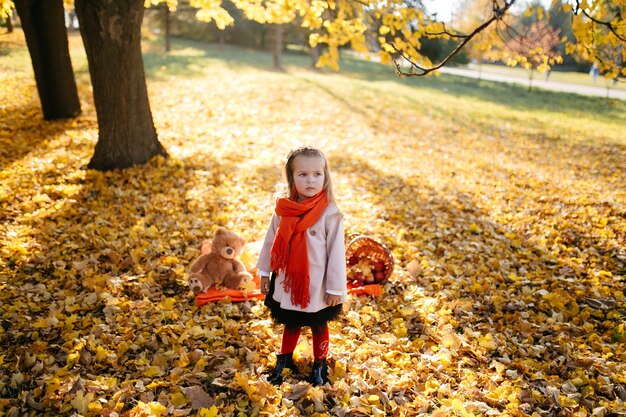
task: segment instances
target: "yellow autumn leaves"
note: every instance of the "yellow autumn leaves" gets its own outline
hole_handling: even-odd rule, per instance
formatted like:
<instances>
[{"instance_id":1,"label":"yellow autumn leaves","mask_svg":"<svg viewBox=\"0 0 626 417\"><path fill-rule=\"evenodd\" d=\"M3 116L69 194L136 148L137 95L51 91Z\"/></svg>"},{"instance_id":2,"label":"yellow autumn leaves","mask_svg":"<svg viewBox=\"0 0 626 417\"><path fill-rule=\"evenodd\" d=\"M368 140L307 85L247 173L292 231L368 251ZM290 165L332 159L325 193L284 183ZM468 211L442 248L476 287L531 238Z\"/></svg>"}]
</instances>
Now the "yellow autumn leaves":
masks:
<instances>
[{"instance_id":1,"label":"yellow autumn leaves","mask_svg":"<svg viewBox=\"0 0 626 417\"><path fill-rule=\"evenodd\" d=\"M173 71L147 83L159 136L173 157L119 172L101 173L82 170L95 144L97 125L88 90L80 88L86 114L74 121L44 122L37 117L38 105L28 63L13 49L0 58L0 101L13 107L0 107L0 239L0 405L8 415L75 414L140 416L333 415L540 415L558 412L581 417L624 411L626 356L624 348L625 175L624 130L625 103L547 94L528 95L511 87L448 78L410 82L387 77L388 70L369 63L363 73L323 74L292 66L283 74L239 62L230 66L217 49L175 42L175 52L157 65L174 68L185 61L204 71L183 76ZM262 371L271 366L280 343L280 327L273 325L261 303L216 303L197 308L185 282L185 269L198 253L200 244L218 225L237 230L252 242L261 239L269 220L275 183L280 181L282 161L289 149L306 143L319 145L327 154L348 233L367 233L388 244L398 263L380 298L351 298L341 320L331 324L330 387L314 388L290 374L280 389L267 384ZM296 362L306 374L313 356L307 331L295 354ZM80 50L73 49L73 62L85 62ZM248 253L244 258L250 268L255 260Z\"/></svg>"}]
</instances>

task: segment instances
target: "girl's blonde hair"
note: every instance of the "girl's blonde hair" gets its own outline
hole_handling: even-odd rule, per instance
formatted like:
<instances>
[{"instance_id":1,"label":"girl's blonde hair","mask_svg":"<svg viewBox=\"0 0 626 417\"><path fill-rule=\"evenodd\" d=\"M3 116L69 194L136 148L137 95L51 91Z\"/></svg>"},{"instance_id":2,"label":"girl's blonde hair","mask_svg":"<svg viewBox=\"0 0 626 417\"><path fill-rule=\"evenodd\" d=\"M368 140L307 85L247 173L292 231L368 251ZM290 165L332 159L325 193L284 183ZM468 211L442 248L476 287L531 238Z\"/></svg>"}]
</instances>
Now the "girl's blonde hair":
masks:
<instances>
[{"instance_id":1,"label":"girl's blonde hair","mask_svg":"<svg viewBox=\"0 0 626 417\"><path fill-rule=\"evenodd\" d=\"M299 156L312 157L319 157L323 159L324 163L324 181L323 190L326 191L328 202L335 203L329 165L327 160L322 151L316 148L305 146L293 150L288 154L284 169L285 175L287 182L287 189L283 190L282 195L292 200L296 200L296 192L293 171L293 165L295 158Z\"/></svg>"}]
</instances>

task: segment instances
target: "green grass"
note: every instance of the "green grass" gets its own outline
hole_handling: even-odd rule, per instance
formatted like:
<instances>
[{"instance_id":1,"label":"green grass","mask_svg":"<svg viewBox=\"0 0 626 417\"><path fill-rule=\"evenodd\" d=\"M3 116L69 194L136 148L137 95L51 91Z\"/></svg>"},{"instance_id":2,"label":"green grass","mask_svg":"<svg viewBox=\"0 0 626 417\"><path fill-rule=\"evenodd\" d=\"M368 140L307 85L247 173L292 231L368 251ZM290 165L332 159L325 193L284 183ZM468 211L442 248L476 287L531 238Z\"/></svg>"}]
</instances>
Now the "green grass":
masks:
<instances>
[{"instance_id":1,"label":"green grass","mask_svg":"<svg viewBox=\"0 0 626 417\"><path fill-rule=\"evenodd\" d=\"M626 90L626 82L620 82L614 84L612 80L602 77L598 77L595 83L590 75L586 73L572 72L562 72L554 69L549 76L549 81L571 84L575 84L603 88L607 88L621 90ZM479 71L481 70L486 73L493 73L517 78L528 79L529 75L529 71L519 67L510 67L501 65L487 64L478 65L476 64L470 64L467 68ZM533 78L539 80L545 80L546 75L535 71Z\"/></svg>"},{"instance_id":2,"label":"green grass","mask_svg":"<svg viewBox=\"0 0 626 417\"><path fill-rule=\"evenodd\" d=\"M545 133L553 136L570 135L572 140L610 137L610 142L623 143L622 127L626 122L626 102L617 100L541 90L528 91L525 86L494 82L450 75L404 78L396 76L392 67L352 57L344 54L339 73L326 69L319 71L310 68L311 62L309 55L294 53L285 53L282 58L286 74L304 79L345 102L354 102L354 106L373 95L384 96L392 94L394 98L389 106L397 105L393 101L401 102L403 107L428 108L448 117L455 117L459 122L473 124L478 123L489 129L497 128L504 123L514 122L534 131L544 129ZM229 76L247 71L274 72L270 52L228 46L224 47L180 39L174 39L171 53L162 53L162 42L146 44L144 56L148 80L163 80L169 77L182 77ZM353 86L350 93L339 95L335 83L347 83ZM418 93L423 94L428 93L431 97L426 101L421 100Z\"/></svg>"}]
</instances>

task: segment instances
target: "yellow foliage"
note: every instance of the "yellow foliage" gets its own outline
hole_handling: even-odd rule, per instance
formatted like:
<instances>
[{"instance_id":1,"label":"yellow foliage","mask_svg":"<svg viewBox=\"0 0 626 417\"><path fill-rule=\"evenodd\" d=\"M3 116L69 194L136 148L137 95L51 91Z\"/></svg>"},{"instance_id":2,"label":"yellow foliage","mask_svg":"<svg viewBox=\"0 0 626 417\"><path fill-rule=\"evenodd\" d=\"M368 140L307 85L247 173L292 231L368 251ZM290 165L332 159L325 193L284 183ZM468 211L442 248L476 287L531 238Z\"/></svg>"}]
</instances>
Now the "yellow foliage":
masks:
<instances>
[{"instance_id":1,"label":"yellow foliage","mask_svg":"<svg viewBox=\"0 0 626 417\"><path fill-rule=\"evenodd\" d=\"M219 410L214 406L210 407L212 408L201 408L198 413L198 417L217 417L219 412Z\"/></svg>"},{"instance_id":2,"label":"yellow foliage","mask_svg":"<svg viewBox=\"0 0 626 417\"><path fill-rule=\"evenodd\" d=\"M199 9L196 13L197 20L208 22L214 21L217 26L220 30L224 30L227 26L231 26L234 24L234 20L226 10L221 7L221 0L191 0L189 4L193 7L198 7Z\"/></svg>"},{"instance_id":3,"label":"yellow foliage","mask_svg":"<svg viewBox=\"0 0 626 417\"><path fill-rule=\"evenodd\" d=\"M7 17L12 15L12 11L14 7L13 1L9 0L1 0L0 3L0 18L6 19Z\"/></svg>"},{"instance_id":4,"label":"yellow foliage","mask_svg":"<svg viewBox=\"0 0 626 417\"><path fill-rule=\"evenodd\" d=\"M176 392L170 396L170 400L172 404L178 408L180 408L186 404L187 404L187 400L184 394L180 392Z\"/></svg>"},{"instance_id":5,"label":"yellow foliage","mask_svg":"<svg viewBox=\"0 0 626 417\"><path fill-rule=\"evenodd\" d=\"M134 415L138 417L159 417L167 411L167 407L164 406L157 402L152 402L146 403L139 401L137 405L133 409Z\"/></svg>"}]
</instances>

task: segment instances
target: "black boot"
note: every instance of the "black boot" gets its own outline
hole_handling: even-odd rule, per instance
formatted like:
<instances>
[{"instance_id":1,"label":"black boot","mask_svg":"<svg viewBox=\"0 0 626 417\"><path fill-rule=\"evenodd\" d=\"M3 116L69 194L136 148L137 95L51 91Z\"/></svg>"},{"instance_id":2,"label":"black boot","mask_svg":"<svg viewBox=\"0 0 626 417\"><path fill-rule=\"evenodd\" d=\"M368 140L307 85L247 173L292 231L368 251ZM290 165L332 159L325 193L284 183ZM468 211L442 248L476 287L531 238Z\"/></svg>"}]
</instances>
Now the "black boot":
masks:
<instances>
[{"instance_id":1,"label":"black boot","mask_svg":"<svg viewBox=\"0 0 626 417\"><path fill-rule=\"evenodd\" d=\"M325 384L329 382L328 377L328 372L327 363L326 359L314 360L312 372L309 378L309 382L314 386L320 386Z\"/></svg>"},{"instance_id":2,"label":"black boot","mask_svg":"<svg viewBox=\"0 0 626 417\"><path fill-rule=\"evenodd\" d=\"M297 373L298 369L293 361L293 356L292 352L287 354L277 354L276 365L274 369L270 374L267 381L275 385L280 385L283 380L282 373L284 368L289 368L292 372Z\"/></svg>"}]
</instances>

